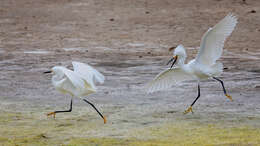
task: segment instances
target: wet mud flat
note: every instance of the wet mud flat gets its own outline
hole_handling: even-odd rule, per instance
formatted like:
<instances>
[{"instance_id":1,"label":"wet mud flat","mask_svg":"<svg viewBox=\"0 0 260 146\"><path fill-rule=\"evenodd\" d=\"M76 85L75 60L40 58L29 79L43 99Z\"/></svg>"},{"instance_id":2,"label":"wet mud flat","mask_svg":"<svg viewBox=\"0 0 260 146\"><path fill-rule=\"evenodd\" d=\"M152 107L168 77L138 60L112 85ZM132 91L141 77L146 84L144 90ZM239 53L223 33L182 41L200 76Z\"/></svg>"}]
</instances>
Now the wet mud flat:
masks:
<instances>
[{"instance_id":1,"label":"wet mud flat","mask_svg":"<svg viewBox=\"0 0 260 146\"><path fill-rule=\"evenodd\" d=\"M107 54L100 54L93 58L91 56L97 53L89 51L83 54L91 54L81 58L85 61L94 66L106 76L106 81L103 85L99 85L99 92L87 97L90 101L94 102L107 118L108 123L104 125L103 121L91 107L78 99L74 99L74 107L72 113L62 114L58 114L56 119L46 117L46 113L56 110L65 109L69 107L70 96L65 96L59 93L52 87L49 75L44 75L41 73L57 63L56 61L52 62L45 58L53 58L53 60L71 53L76 56L83 56L80 52L64 52L50 54L20 53L21 58L28 58L33 62L44 60L43 63L39 63L39 68L26 65L20 69L15 67L23 59L6 63L12 66L8 73L3 74L10 79L2 79L5 85L0 88L5 91L1 93L1 132L0 142L4 145L28 145L26 144L57 145L61 144L68 145L82 145L86 144L91 145L172 145L172 143L176 143L184 145L199 145L203 144L216 145L230 145L234 144L247 145L258 145L260 133L259 116L259 86L259 73L257 70L245 71L240 71L233 66L226 70L220 78L224 80L227 89L235 101L231 102L224 96L220 83L211 80L202 82L201 87L201 98L194 107L194 114L183 115L183 111L191 104L197 94L196 87L196 82L184 82L168 90L151 94L146 94L142 88L150 80L161 70L165 69L165 62L167 62L169 56L153 56L144 51L140 53L142 58L136 55L132 55L127 59L123 59L126 53L123 51L117 54L111 51L114 56L106 59ZM225 65L231 65L228 60L232 55L227 54L223 60ZM61 63L71 69L71 61ZM232 59L247 61L233 56ZM104 62L96 58L105 58ZM193 49L187 51L192 54Z\"/></svg>"},{"instance_id":2,"label":"wet mud flat","mask_svg":"<svg viewBox=\"0 0 260 146\"><path fill-rule=\"evenodd\" d=\"M0 145L161 145L260 145L260 107L260 53L259 48L260 42L259 32L260 24L259 5L258 1L228 1L212 1L198 0L194 3L180 0L172 1L76 1L29 1L21 0L17 2L6 0L2 0L0 7L0 102ZM183 115L183 111L188 107L195 98L197 94L196 82L186 82L179 84L168 90L146 95L142 88L161 71L167 68L166 64L171 54L167 48L181 44L187 48L188 60L196 56L200 39L204 32L231 11L239 16L239 23L232 36L228 39L221 60L225 68L224 72L220 77L224 82L228 92L235 99L231 103L224 95L220 84L213 80L209 80L201 82L201 97L194 107L194 114ZM51 76L42 73L56 65L62 65L72 69L71 60L88 63L96 68L106 76L105 84L99 85L99 92L86 97L95 104L107 118L108 123L104 125L102 120L91 107L78 99L74 99L73 113L57 114L56 120L45 115L50 111L69 108L70 97L57 92L50 83Z\"/></svg>"}]
</instances>

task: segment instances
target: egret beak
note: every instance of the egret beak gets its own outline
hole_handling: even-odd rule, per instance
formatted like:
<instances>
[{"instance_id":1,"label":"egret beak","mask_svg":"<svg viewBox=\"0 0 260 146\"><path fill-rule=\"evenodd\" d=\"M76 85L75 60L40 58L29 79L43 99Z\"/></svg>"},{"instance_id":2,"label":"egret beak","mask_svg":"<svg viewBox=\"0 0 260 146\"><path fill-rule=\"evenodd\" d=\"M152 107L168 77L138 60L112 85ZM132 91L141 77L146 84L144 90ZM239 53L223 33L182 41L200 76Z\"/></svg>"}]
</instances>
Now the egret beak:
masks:
<instances>
[{"instance_id":1,"label":"egret beak","mask_svg":"<svg viewBox=\"0 0 260 146\"><path fill-rule=\"evenodd\" d=\"M177 56L173 56L173 58L172 58L168 61L167 65L173 61L173 62L170 68L172 68L175 63L176 63L178 56L176 55Z\"/></svg>"},{"instance_id":2,"label":"egret beak","mask_svg":"<svg viewBox=\"0 0 260 146\"><path fill-rule=\"evenodd\" d=\"M48 73L52 73L52 71L45 71L44 74Z\"/></svg>"},{"instance_id":3,"label":"egret beak","mask_svg":"<svg viewBox=\"0 0 260 146\"><path fill-rule=\"evenodd\" d=\"M172 62L174 58L171 58L166 65L167 65L171 62Z\"/></svg>"}]
</instances>

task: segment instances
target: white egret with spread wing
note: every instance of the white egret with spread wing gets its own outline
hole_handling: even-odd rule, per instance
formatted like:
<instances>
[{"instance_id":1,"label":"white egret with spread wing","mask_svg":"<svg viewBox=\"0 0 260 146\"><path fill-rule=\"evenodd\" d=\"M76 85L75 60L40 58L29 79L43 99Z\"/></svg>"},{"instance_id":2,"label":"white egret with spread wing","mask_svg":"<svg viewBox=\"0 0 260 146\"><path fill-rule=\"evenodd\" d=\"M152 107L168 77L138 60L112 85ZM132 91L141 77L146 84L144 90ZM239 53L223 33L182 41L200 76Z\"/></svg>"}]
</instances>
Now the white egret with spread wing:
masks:
<instances>
[{"instance_id":1,"label":"white egret with spread wing","mask_svg":"<svg viewBox=\"0 0 260 146\"><path fill-rule=\"evenodd\" d=\"M195 59L191 60L188 64L185 64L186 57L187 57L185 49L182 45L176 47L173 53L173 58L167 63L173 62L171 68L167 69L156 76L146 87L148 93L157 91L168 88L175 84L175 83L187 80L198 80L198 95L197 97L190 106L184 113L192 112L192 107L199 98L200 96L200 81L206 79L212 78L220 82L222 86L225 95L232 101L232 97L227 94L224 84L217 76L221 74L223 70L223 65L217 60L221 57L225 40L231 34L235 27L237 23L237 17L231 14L229 14L224 18L212 28L209 28L207 32L203 35L198 53ZM173 67L174 63L176 65Z\"/></svg>"},{"instance_id":2,"label":"white egret with spread wing","mask_svg":"<svg viewBox=\"0 0 260 146\"><path fill-rule=\"evenodd\" d=\"M101 83L103 83L105 78L102 74L92 67L86 64L78 62L72 62L73 67L74 71L68 69L62 66L56 66L51 69L51 71L47 71L43 73L54 73L53 77L52 78L52 83L55 88L62 93L71 95L73 97L78 97L82 99L84 101L92 106L104 120L104 123L106 123L106 119L97 109L92 103L85 99L83 97L96 92L97 91L97 87L95 85L96 82ZM68 110L51 112L47 114L48 116L53 115L55 119L55 117L56 113L69 112L73 111L72 110L72 102L73 100L71 98L70 109Z\"/></svg>"}]
</instances>

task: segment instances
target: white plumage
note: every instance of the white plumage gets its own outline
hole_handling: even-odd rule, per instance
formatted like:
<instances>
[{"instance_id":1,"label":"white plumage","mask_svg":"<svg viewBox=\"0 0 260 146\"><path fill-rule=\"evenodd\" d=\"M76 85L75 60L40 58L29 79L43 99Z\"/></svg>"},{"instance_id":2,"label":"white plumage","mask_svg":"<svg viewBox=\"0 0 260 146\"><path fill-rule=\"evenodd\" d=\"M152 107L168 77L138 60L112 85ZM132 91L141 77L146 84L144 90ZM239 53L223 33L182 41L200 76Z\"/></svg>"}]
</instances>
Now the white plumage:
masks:
<instances>
[{"instance_id":1,"label":"white plumage","mask_svg":"<svg viewBox=\"0 0 260 146\"><path fill-rule=\"evenodd\" d=\"M224 43L227 37L231 34L235 27L237 23L237 17L231 14L229 14L224 18L212 28L209 28L207 32L203 36L201 40L200 47L197 55L195 59L191 60L188 64L185 64L186 57L186 53L185 48L181 45L177 46L173 53L176 62L176 66L172 68L167 69L155 77L146 87L148 93L149 93L169 88L176 83L187 80L197 80L198 82L204 79L209 79L207 78L218 76L222 73L223 67L222 63L216 61L221 57L223 49ZM223 87L224 92L227 97L231 99L231 96L227 95L225 89L224 91L224 86L221 80L220 81Z\"/></svg>"},{"instance_id":2,"label":"white plumage","mask_svg":"<svg viewBox=\"0 0 260 146\"><path fill-rule=\"evenodd\" d=\"M201 64L209 65L213 65L216 61L218 59L221 57L224 45L224 43L227 37L231 34L235 27L237 23L237 19L235 15L229 14L218 23L212 28L209 28L207 32L202 37L199 51L196 57L196 61Z\"/></svg>"},{"instance_id":3,"label":"white plumage","mask_svg":"<svg viewBox=\"0 0 260 146\"><path fill-rule=\"evenodd\" d=\"M148 85L148 92L154 92L160 90L166 89L169 88L175 84L179 82L184 81L188 79L192 79L192 78L189 73L184 72L181 68L177 67L175 67L171 69L168 69L158 74L153 81L151 81Z\"/></svg>"},{"instance_id":4,"label":"white plumage","mask_svg":"<svg viewBox=\"0 0 260 146\"><path fill-rule=\"evenodd\" d=\"M52 83L57 90L63 93L68 93L72 95L73 96L79 97L83 97L88 95L97 91L97 89L95 85L95 82L102 83L104 82L105 77L99 72L90 66L86 64L78 62L72 62L73 67L75 71L72 71L62 66L56 66L51 69L54 73L54 74L52 78Z\"/></svg>"},{"instance_id":5,"label":"white plumage","mask_svg":"<svg viewBox=\"0 0 260 146\"><path fill-rule=\"evenodd\" d=\"M69 94L74 97L78 97L80 98L92 106L104 120L104 123L106 123L106 119L97 109L92 103L85 99L83 97L96 92L97 90L95 83L103 83L105 79L105 78L102 74L92 67L86 64L74 61L72 63L74 70L74 71L68 69L62 66L57 66L53 67L50 71L44 72L47 73L54 73L53 77L52 78L52 83L55 88L59 91L64 94ZM72 110L72 99L71 101L70 108L69 110L61 111L56 111L48 113L47 115L54 115L54 118L56 113L69 112L73 111Z\"/></svg>"}]
</instances>

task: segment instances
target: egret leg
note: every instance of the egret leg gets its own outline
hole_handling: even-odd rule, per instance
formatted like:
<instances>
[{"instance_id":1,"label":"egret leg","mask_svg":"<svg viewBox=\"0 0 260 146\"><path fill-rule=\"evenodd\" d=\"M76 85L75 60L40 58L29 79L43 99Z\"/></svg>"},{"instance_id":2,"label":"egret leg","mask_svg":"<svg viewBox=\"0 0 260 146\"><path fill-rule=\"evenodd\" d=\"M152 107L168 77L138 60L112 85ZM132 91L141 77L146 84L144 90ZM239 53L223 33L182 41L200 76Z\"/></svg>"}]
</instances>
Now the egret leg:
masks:
<instances>
[{"instance_id":1,"label":"egret leg","mask_svg":"<svg viewBox=\"0 0 260 146\"><path fill-rule=\"evenodd\" d=\"M72 106L73 100L71 98L70 109L68 110L60 111L56 111L48 113L47 116L49 116L53 115L53 116L55 119L56 113L68 112L71 112L72 110Z\"/></svg>"},{"instance_id":2,"label":"egret leg","mask_svg":"<svg viewBox=\"0 0 260 146\"><path fill-rule=\"evenodd\" d=\"M186 114L190 112L192 112L193 114L192 107L199 98L200 96L200 85L198 83L198 96L197 97L190 106L187 110L185 110L184 114Z\"/></svg>"},{"instance_id":3,"label":"egret leg","mask_svg":"<svg viewBox=\"0 0 260 146\"><path fill-rule=\"evenodd\" d=\"M220 82L223 88L224 93L226 97L232 101L233 100L231 96L226 93L226 89L225 89L223 81L215 77L212 78Z\"/></svg>"},{"instance_id":4,"label":"egret leg","mask_svg":"<svg viewBox=\"0 0 260 146\"><path fill-rule=\"evenodd\" d=\"M98 110L94 105L95 104L93 104L87 100L86 99L82 99L87 103L90 104L98 113L103 119L104 121L104 125L106 123L106 119Z\"/></svg>"}]
</instances>

